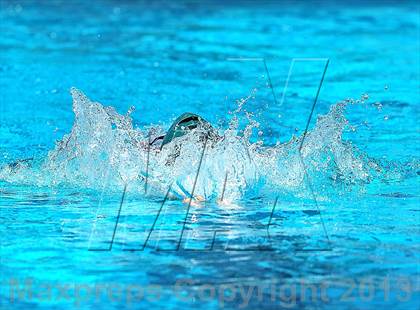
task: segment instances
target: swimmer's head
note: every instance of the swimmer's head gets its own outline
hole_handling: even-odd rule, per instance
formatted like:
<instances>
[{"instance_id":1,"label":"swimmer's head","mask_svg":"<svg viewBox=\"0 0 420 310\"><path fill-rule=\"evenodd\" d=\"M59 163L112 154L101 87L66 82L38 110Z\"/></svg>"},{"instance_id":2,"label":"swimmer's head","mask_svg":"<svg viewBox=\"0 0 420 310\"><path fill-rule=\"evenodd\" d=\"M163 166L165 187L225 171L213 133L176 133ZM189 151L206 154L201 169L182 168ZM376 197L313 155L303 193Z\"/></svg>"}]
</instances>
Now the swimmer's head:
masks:
<instances>
[{"instance_id":1,"label":"swimmer's head","mask_svg":"<svg viewBox=\"0 0 420 310\"><path fill-rule=\"evenodd\" d=\"M197 114L186 112L179 116L172 124L168 130L165 135L161 135L154 137L150 141L150 145L156 146L160 146L160 149L167 144L171 142L175 139L181 137L185 135L189 132L194 129L200 128L201 129L198 133L200 134L200 140L203 141L206 139L212 140L214 141L220 138L218 134L210 124L210 123Z\"/></svg>"}]
</instances>

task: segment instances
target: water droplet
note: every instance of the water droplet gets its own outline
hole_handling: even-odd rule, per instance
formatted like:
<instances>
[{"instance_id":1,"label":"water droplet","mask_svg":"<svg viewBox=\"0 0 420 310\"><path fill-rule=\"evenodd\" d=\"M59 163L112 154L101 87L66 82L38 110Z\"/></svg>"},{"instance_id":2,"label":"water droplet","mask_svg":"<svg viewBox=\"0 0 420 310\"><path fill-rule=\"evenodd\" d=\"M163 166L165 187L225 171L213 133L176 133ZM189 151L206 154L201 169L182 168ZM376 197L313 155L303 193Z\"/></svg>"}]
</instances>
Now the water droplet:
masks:
<instances>
[{"instance_id":1,"label":"water droplet","mask_svg":"<svg viewBox=\"0 0 420 310\"><path fill-rule=\"evenodd\" d=\"M127 115L129 115L133 112L135 111L135 106L130 106L127 112Z\"/></svg>"},{"instance_id":2,"label":"water droplet","mask_svg":"<svg viewBox=\"0 0 420 310\"><path fill-rule=\"evenodd\" d=\"M377 102L373 104L376 108L379 112L382 108L382 104L379 102Z\"/></svg>"},{"instance_id":3,"label":"water droplet","mask_svg":"<svg viewBox=\"0 0 420 310\"><path fill-rule=\"evenodd\" d=\"M386 116L385 114L384 119L386 122L389 118L389 116L387 115Z\"/></svg>"},{"instance_id":4,"label":"water droplet","mask_svg":"<svg viewBox=\"0 0 420 310\"><path fill-rule=\"evenodd\" d=\"M384 87L384 90L388 90L389 88L388 84L387 86L386 84Z\"/></svg>"},{"instance_id":5,"label":"water droplet","mask_svg":"<svg viewBox=\"0 0 420 310\"><path fill-rule=\"evenodd\" d=\"M262 136L263 135L263 131L259 131L258 134L260 136Z\"/></svg>"}]
</instances>

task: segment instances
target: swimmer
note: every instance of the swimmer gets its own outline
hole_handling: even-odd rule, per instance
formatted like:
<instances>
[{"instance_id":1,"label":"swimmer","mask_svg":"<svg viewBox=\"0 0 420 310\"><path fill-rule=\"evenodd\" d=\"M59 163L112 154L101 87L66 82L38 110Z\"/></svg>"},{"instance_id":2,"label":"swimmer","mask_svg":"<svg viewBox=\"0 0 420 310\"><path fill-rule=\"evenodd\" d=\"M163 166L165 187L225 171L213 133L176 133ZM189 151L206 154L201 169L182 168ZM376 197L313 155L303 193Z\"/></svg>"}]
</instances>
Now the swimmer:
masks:
<instances>
[{"instance_id":1,"label":"swimmer","mask_svg":"<svg viewBox=\"0 0 420 310\"><path fill-rule=\"evenodd\" d=\"M208 121L196 114L187 112L179 116L172 124L166 133L166 134L153 137L150 141L150 146L157 150L162 150L165 145L187 134L192 130L198 129L197 134L199 137L199 141L203 143L206 141L212 142L216 142L222 139ZM183 203L194 205L192 206L199 206L201 202L205 201L204 197L200 195L195 195L191 200L191 194L181 186L178 182L175 186L176 186L182 194Z\"/></svg>"},{"instance_id":2,"label":"swimmer","mask_svg":"<svg viewBox=\"0 0 420 310\"><path fill-rule=\"evenodd\" d=\"M152 138L150 144L152 146L157 147L161 150L167 144L171 142L175 139L183 136L193 129L199 128L201 129L198 134L200 135L200 141L204 142L207 139L213 142L220 140L221 138L210 124L210 123L198 115L192 113L186 112L179 116L172 124L168 130L165 135L160 135Z\"/></svg>"}]
</instances>

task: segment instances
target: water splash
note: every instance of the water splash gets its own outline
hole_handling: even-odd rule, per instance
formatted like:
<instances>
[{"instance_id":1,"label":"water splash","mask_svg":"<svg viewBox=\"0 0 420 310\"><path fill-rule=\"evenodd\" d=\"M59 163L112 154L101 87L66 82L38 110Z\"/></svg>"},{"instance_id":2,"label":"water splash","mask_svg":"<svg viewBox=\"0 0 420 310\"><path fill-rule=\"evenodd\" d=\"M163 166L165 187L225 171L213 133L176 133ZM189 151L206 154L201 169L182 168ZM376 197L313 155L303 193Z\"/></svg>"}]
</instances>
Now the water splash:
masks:
<instances>
[{"instance_id":1,"label":"water splash","mask_svg":"<svg viewBox=\"0 0 420 310\"><path fill-rule=\"evenodd\" d=\"M131 191L144 192L144 182L148 181L149 195L163 195L171 185L171 195L180 198L188 197L192 190L203 147L196 129L166 145L162 150L149 147L149 130L133 128L131 116L132 109L125 115L118 114L115 109L90 100L79 90L71 88L75 118L71 132L65 135L43 160L20 161L2 168L0 172L0 180L11 182L45 186L69 185L77 187L114 190L119 191L128 183ZM259 141L252 143L250 139L253 129L260 125L252 118L252 114L246 114L248 123L242 134L239 128L238 116L246 99L233 112L233 117L227 129L218 128L221 139L207 143L194 194L210 199L216 199L222 195L231 201L249 193L290 192L300 195L305 187L305 168L309 179L319 188L368 183L384 170L380 164L370 158L349 142L343 140L343 132L350 126L344 115L346 107L355 101L348 100L332 105L328 113L318 117L315 128L307 133L301 148L301 157L298 152L304 136L292 137L288 143L265 146ZM162 132L162 127L153 127L152 132Z\"/></svg>"}]
</instances>

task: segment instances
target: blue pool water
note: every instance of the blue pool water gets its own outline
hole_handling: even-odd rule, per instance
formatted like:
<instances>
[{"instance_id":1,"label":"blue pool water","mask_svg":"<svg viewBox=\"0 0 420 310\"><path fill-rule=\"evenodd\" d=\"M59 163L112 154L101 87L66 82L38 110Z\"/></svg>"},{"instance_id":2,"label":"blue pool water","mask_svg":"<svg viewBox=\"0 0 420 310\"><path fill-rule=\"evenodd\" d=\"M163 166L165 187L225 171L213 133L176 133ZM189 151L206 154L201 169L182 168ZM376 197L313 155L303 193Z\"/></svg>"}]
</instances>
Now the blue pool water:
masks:
<instances>
[{"instance_id":1,"label":"blue pool water","mask_svg":"<svg viewBox=\"0 0 420 310\"><path fill-rule=\"evenodd\" d=\"M1 266L0 307L6 309L111 309L130 308L187 309L191 308L308 309L418 309L420 301L419 264L419 201L420 7L416 2L354 2L345 6L328 2L188 2L52 1L0 1L0 97L0 170ZM179 114L188 111L200 114L214 125L224 141L208 145L200 163L202 144L192 135L183 136L181 153L173 160L177 145L172 145L160 152L145 147L150 131L165 131ZM207 197L205 202L189 205L182 200L191 193L200 166L194 193ZM311 111L324 70L325 74L312 118ZM171 197L165 200L165 194L172 183ZM303 135L309 118L308 133Z\"/></svg>"}]
</instances>

